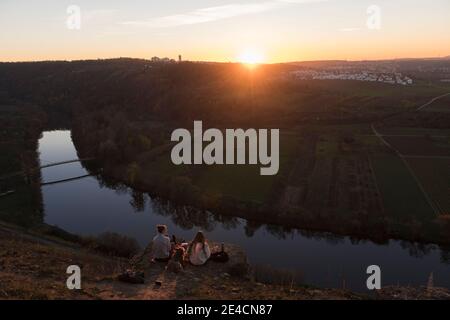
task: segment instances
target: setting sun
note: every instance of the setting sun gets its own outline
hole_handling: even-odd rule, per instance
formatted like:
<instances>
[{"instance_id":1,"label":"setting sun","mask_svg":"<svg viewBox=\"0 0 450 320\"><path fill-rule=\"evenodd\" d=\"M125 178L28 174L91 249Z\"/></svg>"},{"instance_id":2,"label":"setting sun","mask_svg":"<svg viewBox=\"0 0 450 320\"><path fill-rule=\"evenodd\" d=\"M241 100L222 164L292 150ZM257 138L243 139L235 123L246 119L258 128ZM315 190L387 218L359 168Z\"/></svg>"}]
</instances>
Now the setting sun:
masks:
<instances>
[{"instance_id":1,"label":"setting sun","mask_svg":"<svg viewBox=\"0 0 450 320\"><path fill-rule=\"evenodd\" d=\"M247 65L245 66L253 67L264 62L265 60L264 54L258 51L252 50L246 50L238 56L237 60L241 63Z\"/></svg>"}]
</instances>

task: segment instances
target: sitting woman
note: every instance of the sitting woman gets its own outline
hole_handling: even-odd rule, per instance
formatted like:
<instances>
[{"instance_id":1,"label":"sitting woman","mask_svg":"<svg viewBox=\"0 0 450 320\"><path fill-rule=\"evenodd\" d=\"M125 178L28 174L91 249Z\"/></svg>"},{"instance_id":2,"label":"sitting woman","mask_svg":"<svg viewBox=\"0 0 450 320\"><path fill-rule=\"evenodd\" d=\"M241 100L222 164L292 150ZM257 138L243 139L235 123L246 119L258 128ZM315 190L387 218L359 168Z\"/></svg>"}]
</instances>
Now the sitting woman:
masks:
<instances>
[{"instance_id":1,"label":"sitting woman","mask_svg":"<svg viewBox=\"0 0 450 320\"><path fill-rule=\"evenodd\" d=\"M211 252L208 244L203 233L200 230L196 235L194 239L191 243L188 248L188 255L190 263L197 266L205 264L210 257L211 256Z\"/></svg>"}]
</instances>

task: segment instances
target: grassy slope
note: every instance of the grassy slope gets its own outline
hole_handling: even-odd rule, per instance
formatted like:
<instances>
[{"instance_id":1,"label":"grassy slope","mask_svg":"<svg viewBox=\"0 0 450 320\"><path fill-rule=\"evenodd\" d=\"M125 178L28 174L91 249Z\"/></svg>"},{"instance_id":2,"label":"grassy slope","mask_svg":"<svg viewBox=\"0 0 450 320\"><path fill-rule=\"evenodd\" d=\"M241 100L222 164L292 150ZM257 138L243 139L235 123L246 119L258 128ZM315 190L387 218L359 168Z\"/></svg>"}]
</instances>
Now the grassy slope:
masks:
<instances>
[{"instance_id":1,"label":"grassy slope","mask_svg":"<svg viewBox=\"0 0 450 320\"><path fill-rule=\"evenodd\" d=\"M213 264L200 267L190 267L186 269L185 273L177 275L164 272L164 266L160 264L151 264L145 263L146 284L135 285L123 283L114 280L116 275L129 266L128 262L121 259L97 255L76 247L64 243L46 240L39 237L25 234L19 230L0 224L0 299L166 299L303 299L360 299L364 296L341 290L325 289L312 289L301 287L266 285L241 278L230 276L224 273L225 264ZM82 267L82 290L67 290L66 285L66 267L74 264ZM162 287L155 287L153 282L157 279L163 282Z\"/></svg>"}]
</instances>

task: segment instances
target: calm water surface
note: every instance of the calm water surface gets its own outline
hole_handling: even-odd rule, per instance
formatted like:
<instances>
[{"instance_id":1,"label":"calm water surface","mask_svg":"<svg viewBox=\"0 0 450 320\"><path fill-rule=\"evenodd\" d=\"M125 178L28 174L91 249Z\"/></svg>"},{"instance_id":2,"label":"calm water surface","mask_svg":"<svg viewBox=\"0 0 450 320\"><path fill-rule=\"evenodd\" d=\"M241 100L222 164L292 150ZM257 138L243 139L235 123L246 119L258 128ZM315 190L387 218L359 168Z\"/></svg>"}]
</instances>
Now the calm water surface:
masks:
<instances>
[{"instance_id":1,"label":"calm water surface","mask_svg":"<svg viewBox=\"0 0 450 320\"><path fill-rule=\"evenodd\" d=\"M367 265L378 264L382 271L382 285L425 285L433 272L434 285L450 287L450 265L440 258L445 254L436 246L426 246L426 253L416 250L411 244L398 241L391 241L386 245L379 245L366 240L355 244L348 237L318 236L308 236L308 232L298 230L284 231L278 227L262 226L253 229L244 219L234 219L224 222L217 221L212 215L178 212L173 209L161 208L158 202L145 195L145 206L143 210L137 210L132 197L133 190L125 189L116 190L105 186L95 176L82 179L43 187L45 218L46 223L58 226L66 231L83 235L98 235L108 230L136 238L143 247L154 237L155 224L167 224L170 232L186 239L191 239L198 229L206 230L208 238L220 242L226 242L238 244L245 249L252 264L264 265L301 272L305 283L322 287L341 287L345 284L347 288L360 291L365 290L366 272ZM70 130L45 132L39 142L41 166L51 162L77 159L77 154L71 139ZM79 162L41 170L43 181L48 182L88 174Z\"/></svg>"}]
</instances>

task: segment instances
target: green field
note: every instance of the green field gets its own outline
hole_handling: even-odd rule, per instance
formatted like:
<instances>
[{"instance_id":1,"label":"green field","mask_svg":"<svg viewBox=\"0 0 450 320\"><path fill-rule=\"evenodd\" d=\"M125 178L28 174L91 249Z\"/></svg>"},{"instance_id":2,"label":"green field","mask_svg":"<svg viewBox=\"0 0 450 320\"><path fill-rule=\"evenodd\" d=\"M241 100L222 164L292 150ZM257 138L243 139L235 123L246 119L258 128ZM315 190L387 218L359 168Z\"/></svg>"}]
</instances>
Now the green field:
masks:
<instances>
[{"instance_id":1,"label":"green field","mask_svg":"<svg viewBox=\"0 0 450 320\"><path fill-rule=\"evenodd\" d=\"M392 97L397 99L401 97L406 101L414 102L414 98L421 98L425 99L449 92L450 92L450 85L439 86L431 86L427 83L419 83L409 86L402 86L376 82L354 81L326 80L309 80L309 82L315 89L326 90L334 92L344 93L362 97Z\"/></svg>"},{"instance_id":2,"label":"green field","mask_svg":"<svg viewBox=\"0 0 450 320\"><path fill-rule=\"evenodd\" d=\"M288 174L295 159L297 147L301 140L295 135L280 132L280 156L279 171L278 175L272 176L261 176L260 171L261 165L216 165L212 166L202 165L188 166L190 165L181 165L177 166L173 164L170 158L170 152L166 152L149 164L142 163L144 170L147 165L153 171L163 175L178 176L189 176L192 180L192 184L206 191L234 197L247 201L254 201L262 203L267 199L272 189L273 184L279 176Z\"/></svg>"},{"instance_id":3,"label":"green field","mask_svg":"<svg viewBox=\"0 0 450 320\"><path fill-rule=\"evenodd\" d=\"M238 166L213 166L204 168L199 176L194 182L194 184L206 190L232 196L247 201L253 201L262 202L268 198L274 179L272 176L259 176L259 166L240 165Z\"/></svg>"},{"instance_id":4,"label":"green field","mask_svg":"<svg viewBox=\"0 0 450 320\"><path fill-rule=\"evenodd\" d=\"M378 130L381 134L388 135L422 135L424 136L429 135L431 136L436 135L434 136L449 135L450 137L450 128L448 129L436 129L430 128L408 127L395 127L391 126L393 127L386 127L378 128Z\"/></svg>"},{"instance_id":5,"label":"green field","mask_svg":"<svg viewBox=\"0 0 450 320\"><path fill-rule=\"evenodd\" d=\"M408 158L408 162L420 180L426 191L439 211L440 214L450 214L450 159L442 159L436 158L432 159L416 158Z\"/></svg>"},{"instance_id":6,"label":"green field","mask_svg":"<svg viewBox=\"0 0 450 320\"><path fill-rule=\"evenodd\" d=\"M409 219L414 217L420 220L428 220L434 217L434 212L428 203L425 197L413 177L400 158L395 155L385 154L387 155L376 155L371 157L376 176L377 182L383 197L385 210L390 216L402 219Z\"/></svg>"},{"instance_id":7,"label":"green field","mask_svg":"<svg viewBox=\"0 0 450 320\"><path fill-rule=\"evenodd\" d=\"M281 133L280 138L280 162L278 175L272 176L260 176L260 165L243 165L231 166L227 165L213 166L203 166L193 183L205 190L209 190L227 195L233 196L239 199L261 202L262 203L269 197L273 184L279 175L284 175L288 174L295 159L296 152L296 148L299 143L298 137L290 135L285 135Z\"/></svg>"},{"instance_id":8,"label":"green field","mask_svg":"<svg viewBox=\"0 0 450 320\"><path fill-rule=\"evenodd\" d=\"M446 96L448 97L445 97L436 101L432 104L423 109L422 111L427 112L436 112L449 113L450 111L450 96Z\"/></svg>"}]
</instances>

